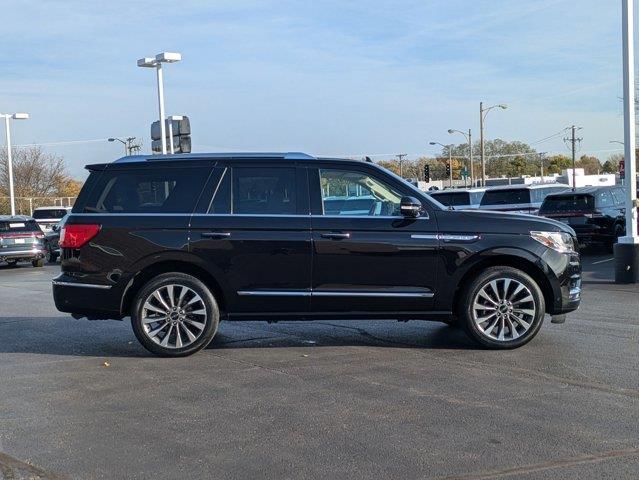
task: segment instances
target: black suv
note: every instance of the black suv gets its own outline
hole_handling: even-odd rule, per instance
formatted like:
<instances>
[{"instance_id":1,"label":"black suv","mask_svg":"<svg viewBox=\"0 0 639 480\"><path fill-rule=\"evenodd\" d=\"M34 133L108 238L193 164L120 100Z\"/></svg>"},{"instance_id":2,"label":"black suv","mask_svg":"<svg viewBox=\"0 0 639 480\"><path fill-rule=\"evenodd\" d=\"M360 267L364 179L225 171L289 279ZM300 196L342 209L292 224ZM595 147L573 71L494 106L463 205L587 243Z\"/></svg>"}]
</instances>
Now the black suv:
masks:
<instances>
[{"instance_id":1,"label":"black suv","mask_svg":"<svg viewBox=\"0 0 639 480\"><path fill-rule=\"evenodd\" d=\"M313 157L302 153L266 154L192 154L125 157L113 163L88 166L89 177L61 231L62 273L52 281L56 308L77 318L104 319L131 317L134 334L149 351L163 356L185 356L204 348L213 338L220 320L409 319L434 320L459 324L480 344L497 349L522 346L537 334L546 312L558 323L579 306L581 279L573 229L557 221L523 215L475 211L452 211L390 172L369 162ZM325 210L324 199L360 197L370 200L364 210L353 210L346 201Z\"/></svg>"},{"instance_id":2,"label":"black suv","mask_svg":"<svg viewBox=\"0 0 639 480\"><path fill-rule=\"evenodd\" d=\"M617 186L602 186L600 187L584 187L552 194L546 197L539 211L539 215L561 221L575 230L579 242L587 245L592 244L600 244L606 246L610 252L618 239L625 231L625 191L623 187Z\"/></svg>"}]
</instances>

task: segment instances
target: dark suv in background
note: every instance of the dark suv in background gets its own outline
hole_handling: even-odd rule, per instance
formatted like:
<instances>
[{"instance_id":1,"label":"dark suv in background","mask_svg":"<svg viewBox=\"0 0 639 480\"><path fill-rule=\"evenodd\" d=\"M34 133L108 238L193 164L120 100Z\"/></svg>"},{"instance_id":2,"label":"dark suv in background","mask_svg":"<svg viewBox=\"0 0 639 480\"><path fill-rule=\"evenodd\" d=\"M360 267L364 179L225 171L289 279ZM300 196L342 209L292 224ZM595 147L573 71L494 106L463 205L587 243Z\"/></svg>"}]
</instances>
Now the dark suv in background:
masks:
<instances>
[{"instance_id":1,"label":"dark suv in background","mask_svg":"<svg viewBox=\"0 0 639 480\"><path fill-rule=\"evenodd\" d=\"M604 186L600 187L584 187L573 190L569 189L546 196L538 215L558 220L569 225L576 233L579 242L586 245L595 244L603 244L612 252L613 246L625 231L625 191L623 187L615 186Z\"/></svg>"},{"instance_id":2,"label":"dark suv in background","mask_svg":"<svg viewBox=\"0 0 639 480\"><path fill-rule=\"evenodd\" d=\"M61 230L62 273L52 281L56 308L81 319L121 319L130 315L135 335L148 350L163 356L184 356L204 348L213 338L220 320L417 319L459 323L478 343L491 348L513 348L527 343L538 331L547 312L559 323L580 304L580 266L573 230L560 222L531 216L477 211L451 211L394 174L371 163L351 160L316 158L302 153L266 154L193 154L125 157L113 163L87 166L91 174ZM365 198L367 207L354 209L348 199Z\"/></svg>"}]
</instances>

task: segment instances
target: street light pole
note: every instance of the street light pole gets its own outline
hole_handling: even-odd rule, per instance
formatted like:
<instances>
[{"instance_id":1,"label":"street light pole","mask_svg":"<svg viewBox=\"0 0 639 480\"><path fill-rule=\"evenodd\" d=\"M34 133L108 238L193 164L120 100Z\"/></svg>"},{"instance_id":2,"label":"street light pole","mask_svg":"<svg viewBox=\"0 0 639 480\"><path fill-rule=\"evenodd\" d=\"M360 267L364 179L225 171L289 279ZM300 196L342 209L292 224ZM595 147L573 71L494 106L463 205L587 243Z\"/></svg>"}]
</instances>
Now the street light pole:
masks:
<instances>
[{"instance_id":1,"label":"street light pole","mask_svg":"<svg viewBox=\"0 0 639 480\"><path fill-rule=\"evenodd\" d=\"M15 202L14 181L13 177L12 154L10 126L10 119L28 119L29 115L25 113L15 113L13 114L0 114L5 120L6 145L7 151L7 168L9 184L10 210L11 216L15 216L16 212L15 207Z\"/></svg>"},{"instance_id":2,"label":"street light pole","mask_svg":"<svg viewBox=\"0 0 639 480\"><path fill-rule=\"evenodd\" d=\"M450 186L452 189L453 185L453 177L452 158L452 144L448 145L449 163L449 178Z\"/></svg>"},{"instance_id":3,"label":"street light pole","mask_svg":"<svg viewBox=\"0 0 639 480\"><path fill-rule=\"evenodd\" d=\"M637 200L636 177L637 172L635 150L636 145L635 136L635 95L633 15L633 0L622 0L622 33L623 71L624 134L624 150L625 174L627 179L625 212L626 218L626 230L625 234L614 247L615 261L615 282L620 283L637 283L639 279L639 243L637 209L639 204Z\"/></svg>"},{"instance_id":4,"label":"street light pole","mask_svg":"<svg viewBox=\"0 0 639 480\"><path fill-rule=\"evenodd\" d=\"M174 63L181 60L181 53L163 52L158 54L153 58L145 57L137 61L138 67L152 68L156 69L158 97L159 115L161 134L161 138L162 154L167 154L165 118L164 93L162 63Z\"/></svg>"},{"instance_id":5,"label":"street light pole","mask_svg":"<svg viewBox=\"0 0 639 480\"><path fill-rule=\"evenodd\" d=\"M161 135L162 154L167 154L166 141L165 111L164 104L164 92L163 79L162 62L156 62L157 84L158 96L159 112Z\"/></svg>"},{"instance_id":6,"label":"street light pole","mask_svg":"<svg viewBox=\"0 0 639 480\"><path fill-rule=\"evenodd\" d=\"M483 102L480 102L480 147L482 178L482 186L486 187L485 186L485 151L484 130L484 126L485 118L490 110L495 108L506 109L508 105L500 104L494 105L490 107L484 108L483 106Z\"/></svg>"},{"instance_id":7,"label":"street light pole","mask_svg":"<svg viewBox=\"0 0 639 480\"><path fill-rule=\"evenodd\" d=\"M473 160L472 137L472 133L470 128L467 135L465 132L453 129L449 129L448 134L459 133L465 137L468 143L469 147L469 152L470 174L470 181L472 187L473 185L474 172L473 165Z\"/></svg>"}]
</instances>

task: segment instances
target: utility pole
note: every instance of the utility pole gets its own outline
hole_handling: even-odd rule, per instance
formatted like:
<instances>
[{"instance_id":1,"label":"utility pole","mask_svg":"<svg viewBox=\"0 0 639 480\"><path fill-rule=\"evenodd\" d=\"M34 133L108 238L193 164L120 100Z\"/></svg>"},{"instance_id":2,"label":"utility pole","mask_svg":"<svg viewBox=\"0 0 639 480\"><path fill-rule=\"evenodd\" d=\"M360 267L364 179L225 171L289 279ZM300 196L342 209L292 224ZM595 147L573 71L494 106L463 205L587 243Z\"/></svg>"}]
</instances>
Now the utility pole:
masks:
<instances>
[{"instance_id":1,"label":"utility pole","mask_svg":"<svg viewBox=\"0 0 639 480\"><path fill-rule=\"evenodd\" d=\"M468 132L469 153L470 173L470 182L471 186L475 186L473 184L474 173L473 166L473 153L472 136L471 129L469 129Z\"/></svg>"},{"instance_id":2,"label":"utility pole","mask_svg":"<svg viewBox=\"0 0 639 480\"><path fill-rule=\"evenodd\" d=\"M452 189L453 183L453 177L452 158L452 145L448 145L449 163L449 176L450 186Z\"/></svg>"},{"instance_id":3,"label":"utility pole","mask_svg":"<svg viewBox=\"0 0 639 480\"><path fill-rule=\"evenodd\" d=\"M482 178L481 186L484 187L485 185L485 158L484 135L484 123L483 106L483 102L480 102L480 148L481 170L481 180Z\"/></svg>"},{"instance_id":4,"label":"utility pole","mask_svg":"<svg viewBox=\"0 0 639 480\"><path fill-rule=\"evenodd\" d=\"M403 177L403 159L408 155L406 154L396 154L397 159L398 157L399 167L399 171L400 177L404 178Z\"/></svg>"},{"instance_id":5,"label":"utility pole","mask_svg":"<svg viewBox=\"0 0 639 480\"><path fill-rule=\"evenodd\" d=\"M582 140L582 138L576 138L576 131L581 129L581 127L577 127L573 125L569 128L571 128L571 137L563 139L566 142L570 142L571 146L572 164L572 190L574 191L576 188L576 144Z\"/></svg>"}]
</instances>

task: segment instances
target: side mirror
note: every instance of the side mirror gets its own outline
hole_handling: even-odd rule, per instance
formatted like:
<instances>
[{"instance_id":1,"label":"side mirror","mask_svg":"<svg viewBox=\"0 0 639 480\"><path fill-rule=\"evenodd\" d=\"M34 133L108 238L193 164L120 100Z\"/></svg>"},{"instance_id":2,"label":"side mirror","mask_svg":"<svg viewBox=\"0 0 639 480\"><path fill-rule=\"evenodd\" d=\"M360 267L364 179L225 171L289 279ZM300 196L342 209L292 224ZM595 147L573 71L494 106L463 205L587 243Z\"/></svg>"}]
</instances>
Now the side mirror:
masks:
<instances>
[{"instance_id":1,"label":"side mirror","mask_svg":"<svg viewBox=\"0 0 639 480\"><path fill-rule=\"evenodd\" d=\"M414 197L406 196L401 198L400 207L400 211L403 216L408 217L415 218L419 216L422 210L422 203Z\"/></svg>"}]
</instances>

